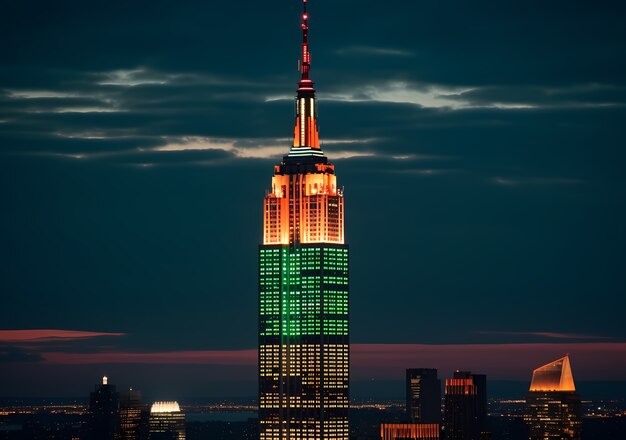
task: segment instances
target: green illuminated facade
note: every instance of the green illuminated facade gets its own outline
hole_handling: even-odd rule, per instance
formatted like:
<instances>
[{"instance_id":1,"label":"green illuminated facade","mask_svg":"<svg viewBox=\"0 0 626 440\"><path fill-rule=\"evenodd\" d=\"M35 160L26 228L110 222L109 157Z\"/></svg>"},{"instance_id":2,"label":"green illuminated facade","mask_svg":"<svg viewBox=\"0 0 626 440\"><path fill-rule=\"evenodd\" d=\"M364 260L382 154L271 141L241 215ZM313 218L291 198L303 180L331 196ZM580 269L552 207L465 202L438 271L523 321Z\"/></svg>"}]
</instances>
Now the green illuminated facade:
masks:
<instances>
[{"instance_id":1,"label":"green illuminated facade","mask_svg":"<svg viewBox=\"0 0 626 440\"><path fill-rule=\"evenodd\" d=\"M309 337L318 338L323 334L327 336L348 336L348 249L343 246L302 245L298 249L287 246L261 246L259 262L260 320L260 337L278 336L291 337Z\"/></svg>"},{"instance_id":2,"label":"green illuminated facade","mask_svg":"<svg viewBox=\"0 0 626 440\"><path fill-rule=\"evenodd\" d=\"M318 244L303 244L299 246L261 245L259 251L259 411L262 439L348 439L349 367L348 307L348 249L346 245Z\"/></svg>"}]
</instances>

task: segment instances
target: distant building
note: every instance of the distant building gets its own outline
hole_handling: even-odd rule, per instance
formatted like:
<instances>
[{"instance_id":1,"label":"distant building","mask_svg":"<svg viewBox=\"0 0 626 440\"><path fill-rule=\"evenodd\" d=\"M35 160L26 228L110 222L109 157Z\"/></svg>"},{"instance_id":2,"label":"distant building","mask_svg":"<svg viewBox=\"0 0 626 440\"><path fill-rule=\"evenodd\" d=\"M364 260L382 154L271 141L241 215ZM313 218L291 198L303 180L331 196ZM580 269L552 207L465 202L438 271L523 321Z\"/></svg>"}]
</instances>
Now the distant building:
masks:
<instances>
[{"instance_id":1,"label":"distant building","mask_svg":"<svg viewBox=\"0 0 626 440\"><path fill-rule=\"evenodd\" d=\"M477 408L476 412L477 416L477 421L482 440L491 438L491 432L487 432L489 431L487 419L488 414L487 393L487 379L485 374L471 374L473 381L477 388L477 396L476 400Z\"/></svg>"},{"instance_id":2,"label":"distant building","mask_svg":"<svg viewBox=\"0 0 626 440\"><path fill-rule=\"evenodd\" d=\"M428 424L441 422L441 381L437 376L437 370L426 368L406 369L406 409L409 420L413 423L426 423Z\"/></svg>"},{"instance_id":3,"label":"distant building","mask_svg":"<svg viewBox=\"0 0 626 440\"><path fill-rule=\"evenodd\" d=\"M117 438L119 431L118 394L114 385L108 383L108 378L104 376L101 384L96 385L95 391L90 394L89 410L85 427L85 440L113 440Z\"/></svg>"},{"instance_id":4,"label":"distant building","mask_svg":"<svg viewBox=\"0 0 626 440\"><path fill-rule=\"evenodd\" d=\"M580 398L576 392L570 364L569 356L566 356L536 369L533 372L529 393L526 399L526 412L524 418L529 428L529 440L581 440L581 403Z\"/></svg>"},{"instance_id":5,"label":"distant building","mask_svg":"<svg viewBox=\"0 0 626 440\"><path fill-rule=\"evenodd\" d=\"M444 433L447 440L477 440L481 438L490 438L486 424L487 419L486 376L473 374L462 371L456 371L451 379L446 379L445 386Z\"/></svg>"},{"instance_id":6,"label":"distant building","mask_svg":"<svg viewBox=\"0 0 626 440\"><path fill-rule=\"evenodd\" d=\"M432 424L414 423L386 423L381 425L380 430L381 440L440 440L440 425L436 423Z\"/></svg>"},{"instance_id":7,"label":"distant building","mask_svg":"<svg viewBox=\"0 0 626 440\"><path fill-rule=\"evenodd\" d=\"M181 411L178 402L155 402L150 409L149 424L149 440L186 440L185 419L185 414Z\"/></svg>"},{"instance_id":8,"label":"distant building","mask_svg":"<svg viewBox=\"0 0 626 440\"><path fill-rule=\"evenodd\" d=\"M148 436L148 409L147 405L143 404L141 400L141 392L131 389L120 393L119 400L120 436L120 440L145 440Z\"/></svg>"}]
</instances>

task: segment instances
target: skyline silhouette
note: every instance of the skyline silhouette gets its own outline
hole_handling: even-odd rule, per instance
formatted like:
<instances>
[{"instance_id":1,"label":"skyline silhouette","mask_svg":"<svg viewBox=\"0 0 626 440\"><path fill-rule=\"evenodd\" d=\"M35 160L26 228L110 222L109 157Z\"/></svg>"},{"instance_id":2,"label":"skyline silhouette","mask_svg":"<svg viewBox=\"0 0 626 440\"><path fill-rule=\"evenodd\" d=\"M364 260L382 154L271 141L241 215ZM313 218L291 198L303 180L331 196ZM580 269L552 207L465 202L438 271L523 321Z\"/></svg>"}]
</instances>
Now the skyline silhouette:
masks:
<instances>
[{"instance_id":1,"label":"skyline silhouette","mask_svg":"<svg viewBox=\"0 0 626 440\"><path fill-rule=\"evenodd\" d=\"M313 4L315 80L320 104L321 146L339 170L346 193L346 241L350 246L350 329L354 386L364 394L378 393L386 381L401 382L404 367L434 367L446 374L458 368L484 372L497 381L527 381L529 368L569 353L581 383L598 381L597 392L607 391L599 380L615 382L621 396L626 383L626 328L623 324L626 196L622 121L626 115L625 5L558 1L549 4L515 1L495 6L489 2L439 4L349 1ZM257 244L261 239L262 200L273 167L291 146L294 90L300 46L299 1L270 6L246 0L233 4L133 2L120 8L109 2L11 2L0 17L2 33L0 89L0 388L6 396L75 396L108 371L122 382L175 395L254 395L257 334Z\"/></svg>"}]
</instances>

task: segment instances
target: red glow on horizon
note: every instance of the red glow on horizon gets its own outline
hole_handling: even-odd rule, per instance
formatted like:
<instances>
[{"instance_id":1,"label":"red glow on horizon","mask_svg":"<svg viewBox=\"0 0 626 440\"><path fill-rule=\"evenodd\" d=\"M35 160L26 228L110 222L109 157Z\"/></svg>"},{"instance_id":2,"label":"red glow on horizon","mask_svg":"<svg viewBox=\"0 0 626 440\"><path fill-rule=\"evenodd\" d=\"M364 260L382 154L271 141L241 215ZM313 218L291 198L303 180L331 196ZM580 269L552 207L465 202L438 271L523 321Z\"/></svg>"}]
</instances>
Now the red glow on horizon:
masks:
<instances>
[{"instance_id":1,"label":"red glow on horizon","mask_svg":"<svg viewBox=\"0 0 626 440\"><path fill-rule=\"evenodd\" d=\"M351 344L351 359L352 377L356 380L400 380L406 368L417 367L438 368L441 378L460 368L486 374L492 379L499 380L513 379L530 381L532 371L538 365L567 351L571 353L572 367L575 376L584 380L602 379L607 380L626 380L626 343L592 343L508 344L429 345L423 344ZM240 350L210 350L134 353L130 352L81 353L51 352L42 353L45 363L63 365L110 364L195 364L244 366L255 367L257 362L257 349L244 349ZM600 358L605 360L601 366L596 361Z\"/></svg>"},{"instance_id":2,"label":"red glow on horizon","mask_svg":"<svg viewBox=\"0 0 626 440\"><path fill-rule=\"evenodd\" d=\"M27 330L0 330L0 342L6 343L11 342L41 342L57 340L70 340L85 339L97 337L114 336L125 336L125 333L99 332L50 329L29 329Z\"/></svg>"},{"instance_id":3,"label":"red glow on horizon","mask_svg":"<svg viewBox=\"0 0 626 440\"><path fill-rule=\"evenodd\" d=\"M252 365L256 363L257 350L252 348L247 350L206 350L188 351L154 352L139 353L133 352L76 353L58 352L46 352L42 354L46 362L53 364L77 365L82 364L125 364L134 363L157 364L202 364L225 365Z\"/></svg>"}]
</instances>

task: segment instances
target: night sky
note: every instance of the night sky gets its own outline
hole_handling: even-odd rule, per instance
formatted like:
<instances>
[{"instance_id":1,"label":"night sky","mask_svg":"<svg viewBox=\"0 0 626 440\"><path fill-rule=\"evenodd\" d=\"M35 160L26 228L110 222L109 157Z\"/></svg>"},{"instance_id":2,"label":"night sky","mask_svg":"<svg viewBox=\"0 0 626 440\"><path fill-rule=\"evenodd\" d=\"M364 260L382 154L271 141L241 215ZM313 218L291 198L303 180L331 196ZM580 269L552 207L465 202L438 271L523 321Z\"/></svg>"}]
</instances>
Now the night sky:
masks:
<instances>
[{"instance_id":1,"label":"night sky","mask_svg":"<svg viewBox=\"0 0 626 440\"><path fill-rule=\"evenodd\" d=\"M492 379L529 381L531 369L570 352L575 380L626 381L626 172L626 6L620 1L435 1L311 0L309 7L312 77L318 90L320 138L346 194L346 232L351 251L351 331L354 383L401 380L406 367L437 367L444 378L456 367L487 373ZM104 373L122 387L134 385L157 397L248 395L256 394L257 294L257 246L262 238L262 202L276 163L288 152L293 131L301 3L297 0L217 2L197 1L7 1L1 5L0 25L0 396L84 396Z\"/></svg>"}]
</instances>

